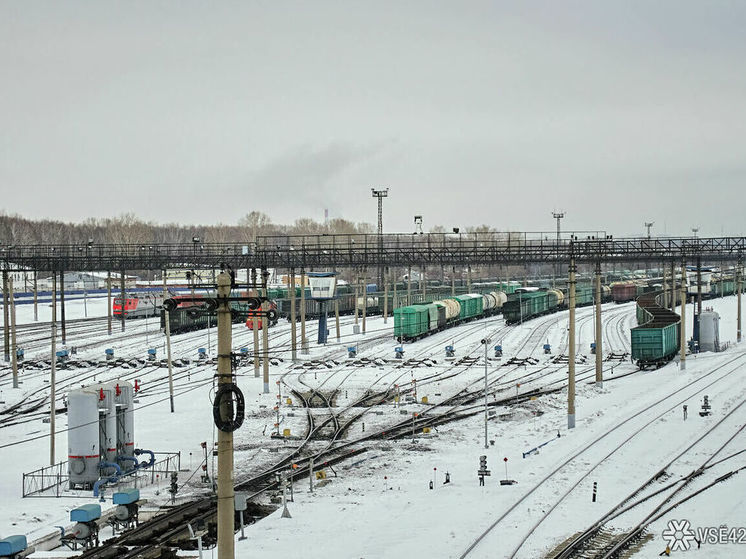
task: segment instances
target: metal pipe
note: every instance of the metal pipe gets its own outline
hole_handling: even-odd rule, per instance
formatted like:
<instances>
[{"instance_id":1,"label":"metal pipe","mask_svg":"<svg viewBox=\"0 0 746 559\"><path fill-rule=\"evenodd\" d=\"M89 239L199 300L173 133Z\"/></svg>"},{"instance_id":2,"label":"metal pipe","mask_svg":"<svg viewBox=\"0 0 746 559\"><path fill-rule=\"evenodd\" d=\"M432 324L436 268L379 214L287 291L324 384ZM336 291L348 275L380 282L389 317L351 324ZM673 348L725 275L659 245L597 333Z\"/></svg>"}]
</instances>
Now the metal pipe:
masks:
<instances>
[{"instance_id":1,"label":"metal pipe","mask_svg":"<svg viewBox=\"0 0 746 559\"><path fill-rule=\"evenodd\" d=\"M217 495L218 499L217 512L218 559L234 559L234 520L233 433L218 429L218 478ZM227 273L221 272L217 277L218 311L218 385L232 384L233 378L231 367L231 349L232 341L231 312L228 299L230 295L231 278ZM233 403L231 398L223 398L220 412L222 417L227 418L233 416Z\"/></svg>"},{"instance_id":2,"label":"metal pipe","mask_svg":"<svg viewBox=\"0 0 746 559\"><path fill-rule=\"evenodd\" d=\"M576 413L575 408L575 326L576 280L575 278L576 268L574 257L571 256L569 271L568 291L569 325L568 350L568 428L571 429L575 427L575 417Z\"/></svg>"}]
</instances>

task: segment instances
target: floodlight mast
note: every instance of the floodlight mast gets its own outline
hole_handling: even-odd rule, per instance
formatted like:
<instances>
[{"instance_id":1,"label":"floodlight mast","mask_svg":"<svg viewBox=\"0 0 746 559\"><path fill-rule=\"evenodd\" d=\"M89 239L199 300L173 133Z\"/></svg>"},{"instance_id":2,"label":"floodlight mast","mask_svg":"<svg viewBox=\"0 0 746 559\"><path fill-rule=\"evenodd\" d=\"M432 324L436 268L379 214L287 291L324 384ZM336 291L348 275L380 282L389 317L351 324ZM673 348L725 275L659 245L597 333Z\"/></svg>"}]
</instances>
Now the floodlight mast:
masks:
<instances>
[{"instance_id":1,"label":"floodlight mast","mask_svg":"<svg viewBox=\"0 0 746 559\"><path fill-rule=\"evenodd\" d=\"M654 224L654 222L645 222L644 224L647 229L647 238L650 239L651 237L651 229Z\"/></svg>"},{"instance_id":2,"label":"floodlight mast","mask_svg":"<svg viewBox=\"0 0 746 559\"><path fill-rule=\"evenodd\" d=\"M389 188L378 190L374 188L371 188L372 196L373 197L378 199L378 237L379 253L383 253L383 239L382 237L383 231L382 208L383 198L388 197ZM378 281L379 287L383 282L383 267L379 265L378 274Z\"/></svg>"}]
</instances>

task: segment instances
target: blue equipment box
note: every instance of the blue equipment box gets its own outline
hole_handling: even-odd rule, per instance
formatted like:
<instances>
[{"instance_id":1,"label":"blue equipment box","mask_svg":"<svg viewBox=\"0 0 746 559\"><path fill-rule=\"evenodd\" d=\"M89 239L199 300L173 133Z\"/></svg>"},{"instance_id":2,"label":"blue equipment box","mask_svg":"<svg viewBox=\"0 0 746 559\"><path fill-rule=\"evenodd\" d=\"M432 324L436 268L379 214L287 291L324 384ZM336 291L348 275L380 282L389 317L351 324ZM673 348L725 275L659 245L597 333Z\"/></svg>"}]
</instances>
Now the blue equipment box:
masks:
<instances>
[{"instance_id":1,"label":"blue equipment box","mask_svg":"<svg viewBox=\"0 0 746 559\"><path fill-rule=\"evenodd\" d=\"M120 491L113 494L113 503L117 505L125 505L134 503L138 501L140 496L139 489L130 488L128 489L124 489Z\"/></svg>"},{"instance_id":2,"label":"blue equipment box","mask_svg":"<svg viewBox=\"0 0 746 559\"><path fill-rule=\"evenodd\" d=\"M0 540L0 556L9 556L24 551L27 547L27 538L23 535L14 535Z\"/></svg>"},{"instance_id":3,"label":"blue equipment box","mask_svg":"<svg viewBox=\"0 0 746 559\"><path fill-rule=\"evenodd\" d=\"M70 520L76 522L90 522L99 519L101 516L101 507L97 504L87 504L70 511Z\"/></svg>"}]
</instances>

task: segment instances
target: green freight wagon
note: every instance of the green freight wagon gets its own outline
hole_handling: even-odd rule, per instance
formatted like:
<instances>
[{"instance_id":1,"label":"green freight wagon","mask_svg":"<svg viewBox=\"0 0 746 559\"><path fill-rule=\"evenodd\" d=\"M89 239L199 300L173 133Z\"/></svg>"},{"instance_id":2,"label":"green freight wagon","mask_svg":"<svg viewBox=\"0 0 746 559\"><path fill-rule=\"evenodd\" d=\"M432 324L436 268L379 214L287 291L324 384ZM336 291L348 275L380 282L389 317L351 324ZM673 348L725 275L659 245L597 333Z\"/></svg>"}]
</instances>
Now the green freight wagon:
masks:
<instances>
[{"instance_id":1,"label":"green freight wagon","mask_svg":"<svg viewBox=\"0 0 746 559\"><path fill-rule=\"evenodd\" d=\"M509 324L527 320L555 309L557 305L557 295L549 291L530 291L510 294L507 301L502 308L505 321Z\"/></svg>"},{"instance_id":2,"label":"green freight wagon","mask_svg":"<svg viewBox=\"0 0 746 559\"><path fill-rule=\"evenodd\" d=\"M459 320L463 320L481 316L483 312L483 299L481 295L473 294L466 294L453 297L461 304L461 311L459 316Z\"/></svg>"},{"instance_id":3,"label":"green freight wagon","mask_svg":"<svg viewBox=\"0 0 746 559\"><path fill-rule=\"evenodd\" d=\"M661 292L655 292L642 295L637 300L637 317L639 325L631 330L631 357L642 370L649 367L658 368L672 359L680 349L680 317L681 316L659 305L658 298Z\"/></svg>"},{"instance_id":4,"label":"green freight wagon","mask_svg":"<svg viewBox=\"0 0 746 559\"><path fill-rule=\"evenodd\" d=\"M429 329L430 316L430 312L427 305L418 305L401 307L394 310L394 336L398 339L415 339L427 333Z\"/></svg>"},{"instance_id":5,"label":"green freight wagon","mask_svg":"<svg viewBox=\"0 0 746 559\"><path fill-rule=\"evenodd\" d=\"M594 297L594 289L592 286L582 285L576 285L576 300L575 302L576 306L580 306L589 305L593 303Z\"/></svg>"}]
</instances>

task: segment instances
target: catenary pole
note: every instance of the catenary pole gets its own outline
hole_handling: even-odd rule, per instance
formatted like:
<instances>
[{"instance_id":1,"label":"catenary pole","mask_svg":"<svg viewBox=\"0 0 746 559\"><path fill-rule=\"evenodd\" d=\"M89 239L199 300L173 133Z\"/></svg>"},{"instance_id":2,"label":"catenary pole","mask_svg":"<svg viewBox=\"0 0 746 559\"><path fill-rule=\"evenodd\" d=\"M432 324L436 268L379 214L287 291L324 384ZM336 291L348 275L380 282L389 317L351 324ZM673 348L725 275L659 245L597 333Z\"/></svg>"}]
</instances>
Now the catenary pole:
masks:
<instances>
[{"instance_id":1,"label":"catenary pole","mask_svg":"<svg viewBox=\"0 0 746 559\"><path fill-rule=\"evenodd\" d=\"M740 253L739 255L737 264L736 275L737 305L737 343L740 343L742 338L742 316L741 312L742 274L742 263Z\"/></svg>"},{"instance_id":2,"label":"catenary pole","mask_svg":"<svg viewBox=\"0 0 746 559\"><path fill-rule=\"evenodd\" d=\"M263 374L264 393L269 393L270 389L269 382L269 353L268 330L268 323L269 321L266 314L269 309L269 302L265 300L262 303L261 307L263 312L261 317L262 323ZM262 279L263 297L268 298L268 284L269 273L266 268L262 268Z\"/></svg>"},{"instance_id":3,"label":"catenary pole","mask_svg":"<svg viewBox=\"0 0 746 559\"><path fill-rule=\"evenodd\" d=\"M388 268L384 268L383 278L384 288L383 316L384 324L387 324L388 316L388 302L389 284L388 280L389 280Z\"/></svg>"},{"instance_id":4,"label":"catenary pole","mask_svg":"<svg viewBox=\"0 0 746 559\"><path fill-rule=\"evenodd\" d=\"M65 293L65 272L61 270L60 273L60 302L61 324L61 342L63 346L66 344L66 316Z\"/></svg>"},{"instance_id":5,"label":"catenary pole","mask_svg":"<svg viewBox=\"0 0 746 559\"><path fill-rule=\"evenodd\" d=\"M681 300L681 306L680 343L680 370L686 370L686 305L687 301L686 290L687 289L686 282L686 264L684 260L682 260L681 269L681 292L680 296Z\"/></svg>"},{"instance_id":6,"label":"catenary pole","mask_svg":"<svg viewBox=\"0 0 746 559\"><path fill-rule=\"evenodd\" d=\"M574 258L571 253L571 257L569 269L568 296L569 320L568 355L568 428L571 429L575 427L576 410L575 409L575 325L576 285L576 267ZM572 241L571 243L571 250L572 252Z\"/></svg>"},{"instance_id":7,"label":"catenary pole","mask_svg":"<svg viewBox=\"0 0 746 559\"><path fill-rule=\"evenodd\" d=\"M56 273L55 271L52 276L52 309L51 332L52 341L51 348L50 387L50 465L54 465L56 461L55 438L56 440L56 344L57 330L56 299L57 286Z\"/></svg>"},{"instance_id":8,"label":"catenary pole","mask_svg":"<svg viewBox=\"0 0 746 559\"><path fill-rule=\"evenodd\" d=\"M11 364L13 379L13 387L18 389L18 369L17 348L16 325L16 311L12 275L9 278L9 292L10 314L11 347Z\"/></svg>"},{"instance_id":9,"label":"catenary pole","mask_svg":"<svg viewBox=\"0 0 746 559\"><path fill-rule=\"evenodd\" d=\"M3 312L4 320L3 324L4 328L4 361L10 361L10 340L9 319L8 288L9 274L8 270L3 270L2 274L3 280Z\"/></svg>"},{"instance_id":10,"label":"catenary pole","mask_svg":"<svg viewBox=\"0 0 746 559\"><path fill-rule=\"evenodd\" d=\"M602 313L601 304L601 263L599 259L596 265L596 274L595 297L596 301L595 310L595 339L596 349L595 372L595 382L597 387L601 388L603 385L603 369L602 365L603 357L602 333L601 320Z\"/></svg>"},{"instance_id":11,"label":"catenary pole","mask_svg":"<svg viewBox=\"0 0 746 559\"><path fill-rule=\"evenodd\" d=\"M108 335L112 335L112 308L111 285L111 273L109 270L107 273L107 331ZM164 279L164 286L165 284L165 277Z\"/></svg>"},{"instance_id":12,"label":"catenary pole","mask_svg":"<svg viewBox=\"0 0 746 559\"><path fill-rule=\"evenodd\" d=\"M291 340L291 357L293 362L297 361L297 343L296 320L296 297L295 274L295 268L290 268L290 280L289 284L290 304Z\"/></svg>"},{"instance_id":13,"label":"catenary pole","mask_svg":"<svg viewBox=\"0 0 746 559\"><path fill-rule=\"evenodd\" d=\"M124 270L121 270L120 275L120 299L121 303L120 310L120 315L121 331L124 332L125 330L125 307L126 303L125 280L125 274Z\"/></svg>"},{"instance_id":14,"label":"catenary pole","mask_svg":"<svg viewBox=\"0 0 746 559\"><path fill-rule=\"evenodd\" d=\"M254 370L254 377L257 378L261 377L259 355L260 351L259 340L259 331L257 321L259 317L254 312L252 315L252 328L254 352L253 362ZM254 296L260 296L260 291L258 287L256 287L258 284L257 269L253 267L251 271L252 277L252 283L256 288L251 291Z\"/></svg>"},{"instance_id":15,"label":"catenary pole","mask_svg":"<svg viewBox=\"0 0 746 559\"><path fill-rule=\"evenodd\" d=\"M33 289L34 293L33 297L34 303L34 321L38 321L38 294L37 273L34 269L33 276Z\"/></svg>"},{"instance_id":16,"label":"catenary pole","mask_svg":"<svg viewBox=\"0 0 746 559\"><path fill-rule=\"evenodd\" d=\"M301 267L301 307L300 311L301 321L301 350L302 354L308 354L309 352L308 342L306 336L306 303L305 290L306 280L305 269Z\"/></svg>"},{"instance_id":17,"label":"catenary pole","mask_svg":"<svg viewBox=\"0 0 746 559\"><path fill-rule=\"evenodd\" d=\"M218 527L218 559L233 559L235 555L234 526L233 432L218 429L218 511L217 515ZM217 278L218 306L218 385L229 385L233 383L231 364L232 331L231 326L231 312L228 298L230 294L231 279L227 273L221 272ZM233 403L231 398L223 398L220 408L220 416L224 418L233 417Z\"/></svg>"}]
</instances>

